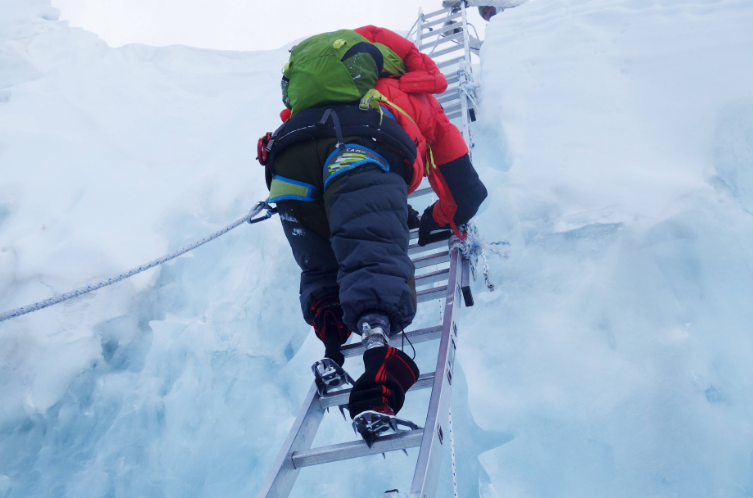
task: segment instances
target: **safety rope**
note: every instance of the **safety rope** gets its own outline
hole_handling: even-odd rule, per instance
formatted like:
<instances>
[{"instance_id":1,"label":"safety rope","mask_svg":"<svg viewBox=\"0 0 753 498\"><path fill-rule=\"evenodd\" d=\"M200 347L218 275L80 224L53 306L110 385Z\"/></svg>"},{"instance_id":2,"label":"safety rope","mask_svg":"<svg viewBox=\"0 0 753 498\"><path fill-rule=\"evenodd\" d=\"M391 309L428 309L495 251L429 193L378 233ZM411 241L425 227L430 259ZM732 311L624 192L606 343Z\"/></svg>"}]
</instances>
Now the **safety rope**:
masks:
<instances>
[{"instance_id":1,"label":"safety rope","mask_svg":"<svg viewBox=\"0 0 753 498\"><path fill-rule=\"evenodd\" d=\"M217 238L244 223L253 224L268 219L277 212L276 208L272 208L265 200L257 204L248 215L236 221L230 225L198 241L183 247L163 257L159 258L110 278L62 294L54 297L19 308L0 313L0 322L24 315L41 309L55 305L86 294L121 281L162 264ZM254 218L266 208L266 214L258 218Z\"/></svg>"},{"instance_id":2,"label":"safety rope","mask_svg":"<svg viewBox=\"0 0 753 498\"><path fill-rule=\"evenodd\" d=\"M452 475L454 495L455 498L458 498L457 473L456 472L456 462L454 441L453 426L452 421L451 408L449 408L448 422L450 437L451 453Z\"/></svg>"},{"instance_id":3,"label":"safety rope","mask_svg":"<svg viewBox=\"0 0 753 498\"><path fill-rule=\"evenodd\" d=\"M510 243L506 241L496 242L487 242L480 236L475 222L471 221L466 224L466 236L465 240L460 240L454 237L450 242L450 249L459 249L462 255L470 261L471 270L474 280L477 278L477 269L480 260L483 266L483 273L486 286L490 291L494 291L495 287L490 281L489 276L489 268L488 261L485 254L485 249L506 259L507 255L499 249L492 246L510 246Z\"/></svg>"}]
</instances>

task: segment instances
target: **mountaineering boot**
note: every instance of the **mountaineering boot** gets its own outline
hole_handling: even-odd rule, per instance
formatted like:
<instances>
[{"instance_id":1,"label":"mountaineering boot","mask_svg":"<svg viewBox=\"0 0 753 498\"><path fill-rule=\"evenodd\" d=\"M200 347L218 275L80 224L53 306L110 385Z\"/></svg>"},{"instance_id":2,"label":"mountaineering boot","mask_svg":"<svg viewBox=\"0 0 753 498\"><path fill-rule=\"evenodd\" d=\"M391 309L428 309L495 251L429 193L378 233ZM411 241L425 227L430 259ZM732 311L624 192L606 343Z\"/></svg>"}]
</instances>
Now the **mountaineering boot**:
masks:
<instances>
[{"instance_id":1,"label":"mountaineering boot","mask_svg":"<svg viewBox=\"0 0 753 498\"><path fill-rule=\"evenodd\" d=\"M344 357L340 350L341 345L347 341L351 333L347 326L342 322L343 311L340 305L339 298L335 293L319 300L311 309L313 317L313 325L316 335L325 344L325 357L333 360L340 368L344 362Z\"/></svg>"},{"instance_id":2,"label":"mountaineering boot","mask_svg":"<svg viewBox=\"0 0 753 498\"><path fill-rule=\"evenodd\" d=\"M391 430L396 433L403 432L409 430L416 430L420 428L412 422L398 418L394 416L372 410L368 410L361 413L355 417L352 424L355 432L361 435L369 448L371 448L377 436Z\"/></svg>"},{"instance_id":3,"label":"mountaineering boot","mask_svg":"<svg viewBox=\"0 0 753 498\"><path fill-rule=\"evenodd\" d=\"M315 382L320 396L327 394L344 386L347 384L354 385L354 381L346 371L332 359L325 358L316 362L312 366L312 370L315 376Z\"/></svg>"},{"instance_id":4,"label":"mountaineering boot","mask_svg":"<svg viewBox=\"0 0 753 498\"><path fill-rule=\"evenodd\" d=\"M349 398L348 408L352 418L364 411L371 410L389 415L393 415L399 412L403 405L406 391L415 383L419 375L419 369L410 357L398 349L386 346L367 349L364 353L365 372L355 383Z\"/></svg>"}]
</instances>

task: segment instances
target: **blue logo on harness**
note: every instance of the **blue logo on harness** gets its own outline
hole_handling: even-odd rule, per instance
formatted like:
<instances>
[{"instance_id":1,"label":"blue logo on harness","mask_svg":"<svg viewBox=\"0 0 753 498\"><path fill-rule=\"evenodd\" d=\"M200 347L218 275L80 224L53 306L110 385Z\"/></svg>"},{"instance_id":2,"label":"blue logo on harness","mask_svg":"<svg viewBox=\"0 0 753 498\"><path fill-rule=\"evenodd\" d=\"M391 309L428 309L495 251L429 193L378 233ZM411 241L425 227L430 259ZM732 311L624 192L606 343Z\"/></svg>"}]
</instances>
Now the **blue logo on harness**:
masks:
<instances>
[{"instance_id":1,"label":"blue logo on harness","mask_svg":"<svg viewBox=\"0 0 753 498\"><path fill-rule=\"evenodd\" d=\"M337 149L331 153L325 162L323 173L324 181L325 190L330 180L345 172L366 164L377 164L384 172L389 172L389 164L384 157L373 151L365 147L347 143L344 147Z\"/></svg>"}]
</instances>

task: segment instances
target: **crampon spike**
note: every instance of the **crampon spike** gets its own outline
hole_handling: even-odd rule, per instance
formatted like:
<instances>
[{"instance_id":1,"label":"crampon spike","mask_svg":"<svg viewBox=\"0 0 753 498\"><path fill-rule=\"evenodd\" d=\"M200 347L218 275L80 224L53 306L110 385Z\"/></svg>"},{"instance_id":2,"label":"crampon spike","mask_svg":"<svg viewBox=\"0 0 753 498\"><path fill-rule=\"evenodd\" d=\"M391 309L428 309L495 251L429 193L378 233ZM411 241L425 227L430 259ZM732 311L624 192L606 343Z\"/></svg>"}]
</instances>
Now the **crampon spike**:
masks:
<instances>
[{"instance_id":1,"label":"crampon spike","mask_svg":"<svg viewBox=\"0 0 753 498\"><path fill-rule=\"evenodd\" d=\"M389 431L396 433L405 432L409 430L416 430L420 427L410 421L400 419L394 416L385 414L371 410L366 410L355 417L352 424L354 429L364 440L369 448L371 448L377 436Z\"/></svg>"}]
</instances>

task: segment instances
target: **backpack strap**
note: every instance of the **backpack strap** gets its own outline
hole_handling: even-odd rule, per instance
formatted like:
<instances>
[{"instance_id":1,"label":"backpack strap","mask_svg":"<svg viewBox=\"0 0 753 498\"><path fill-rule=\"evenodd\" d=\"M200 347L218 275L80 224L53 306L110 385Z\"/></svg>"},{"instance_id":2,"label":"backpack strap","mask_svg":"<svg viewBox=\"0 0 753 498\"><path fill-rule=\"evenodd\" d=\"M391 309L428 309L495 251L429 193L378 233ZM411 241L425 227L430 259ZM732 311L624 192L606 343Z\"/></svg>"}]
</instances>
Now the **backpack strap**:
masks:
<instances>
[{"instance_id":1,"label":"backpack strap","mask_svg":"<svg viewBox=\"0 0 753 498\"><path fill-rule=\"evenodd\" d=\"M334 126L337 139L336 149L340 149L344 145L344 140L342 130L339 119L336 112L331 108L327 108L322 118L319 123L319 125L326 125L329 119L331 118Z\"/></svg>"}]
</instances>

